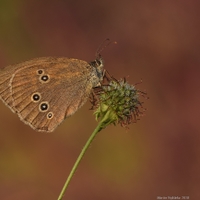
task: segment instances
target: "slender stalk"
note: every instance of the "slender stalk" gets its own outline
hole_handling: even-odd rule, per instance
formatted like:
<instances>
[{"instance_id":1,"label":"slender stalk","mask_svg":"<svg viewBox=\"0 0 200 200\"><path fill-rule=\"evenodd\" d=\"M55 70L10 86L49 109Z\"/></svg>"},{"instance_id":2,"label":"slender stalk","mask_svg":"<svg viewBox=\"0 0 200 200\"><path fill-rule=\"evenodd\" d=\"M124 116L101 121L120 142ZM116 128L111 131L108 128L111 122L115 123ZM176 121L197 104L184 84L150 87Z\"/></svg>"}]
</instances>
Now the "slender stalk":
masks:
<instances>
[{"instance_id":1,"label":"slender stalk","mask_svg":"<svg viewBox=\"0 0 200 200\"><path fill-rule=\"evenodd\" d=\"M101 120L98 124L98 125L93 132L87 141L79 155L69 175L63 187L57 200L62 200L62 199L64 196L66 190L76 170L80 162L87 150L90 145L98 132L101 131L102 127L102 122Z\"/></svg>"},{"instance_id":2,"label":"slender stalk","mask_svg":"<svg viewBox=\"0 0 200 200\"><path fill-rule=\"evenodd\" d=\"M123 126L128 126L131 122L135 122L137 120L136 118L143 112L140 112L139 107L142 107L142 103L138 100L141 93L139 90L135 89L135 87L127 83L126 80L121 80L117 81L114 77L108 84L107 86L101 87L102 91L99 93L97 93L98 98L93 100L92 105L98 107L94 113L97 120L100 120L97 126L93 132L84 146L73 167L65 183L57 200L62 200L62 199L69 184L81 160L98 132L99 132L110 124L120 124Z\"/></svg>"}]
</instances>

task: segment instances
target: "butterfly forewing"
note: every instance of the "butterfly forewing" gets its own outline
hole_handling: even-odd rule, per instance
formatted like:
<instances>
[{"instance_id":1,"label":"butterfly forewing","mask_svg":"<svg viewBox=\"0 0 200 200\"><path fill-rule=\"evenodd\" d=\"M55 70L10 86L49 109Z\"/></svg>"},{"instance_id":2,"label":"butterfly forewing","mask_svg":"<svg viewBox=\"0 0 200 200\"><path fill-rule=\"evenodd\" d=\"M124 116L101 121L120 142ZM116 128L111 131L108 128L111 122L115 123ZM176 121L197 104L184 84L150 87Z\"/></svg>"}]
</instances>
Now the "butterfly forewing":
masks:
<instances>
[{"instance_id":1,"label":"butterfly forewing","mask_svg":"<svg viewBox=\"0 0 200 200\"><path fill-rule=\"evenodd\" d=\"M20 119L31 126L34 130L50 132L54 130L64 119L72 114L85 103L92 89L91 76L91 67L87 62L74 59L62 58L41 58L25 62L14 66L10 66L2 70L0 74L0 95L3 101L15 112L19 115Z\"/></svg>"}]
</instances>

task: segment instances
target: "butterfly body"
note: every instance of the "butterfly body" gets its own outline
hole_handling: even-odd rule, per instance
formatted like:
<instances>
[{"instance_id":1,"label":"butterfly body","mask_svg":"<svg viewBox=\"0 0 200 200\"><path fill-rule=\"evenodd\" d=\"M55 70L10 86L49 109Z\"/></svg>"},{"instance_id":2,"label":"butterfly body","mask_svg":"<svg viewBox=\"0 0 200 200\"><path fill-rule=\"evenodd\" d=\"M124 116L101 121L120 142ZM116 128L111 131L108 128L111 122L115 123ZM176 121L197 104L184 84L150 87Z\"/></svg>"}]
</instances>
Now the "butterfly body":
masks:
<instances>
[{"instance_id":1,"label":"butterfly body","mask_svg":"<svg viewBox=\"0 0 200 200\"><path fill-rule=\"evenodd\" d=\"M77 59L61 58L45 57L35 59L0 69L0 97L5 104L14 112L17 113L21 120L25 123L31 126L34 130L48 132L52 132L65 118L70 116L76 112L87 100L93 88L99 85L103 78L103 64L101 59L97 59L90 63Z\"/></svg>"}]
</instances>

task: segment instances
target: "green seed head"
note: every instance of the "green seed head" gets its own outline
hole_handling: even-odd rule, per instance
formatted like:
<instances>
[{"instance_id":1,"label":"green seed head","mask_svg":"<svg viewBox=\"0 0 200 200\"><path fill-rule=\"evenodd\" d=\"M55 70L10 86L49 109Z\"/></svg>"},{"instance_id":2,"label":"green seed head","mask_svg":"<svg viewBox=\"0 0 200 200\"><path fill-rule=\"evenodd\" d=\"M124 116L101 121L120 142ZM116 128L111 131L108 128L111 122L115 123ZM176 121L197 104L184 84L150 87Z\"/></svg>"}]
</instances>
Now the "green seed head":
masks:
<instances>
[{"instance_id":1,"label":"green seed head","mask_svg":"<svg viewBox=\"0 0 200 200\"><path fill-rule=\"evenodd\" d=\"M117 124L121 124L122 126L126 126L132 123L137 121L138 117L142 115L144 110L143 106L142 108L142 102L138 99L142 96L145 96L145 93L140 91L135 88L135 86L129 84L123 79L122 79L118 81L113 79L111 80L110 80L108 84L100 87L100 91L96 92L94 90L94 95L92 101L93 105L98 108L97 109L94 113L97 119L106 121L106 124L112 124L110 123Z\"/></svg>"}]
</instances>

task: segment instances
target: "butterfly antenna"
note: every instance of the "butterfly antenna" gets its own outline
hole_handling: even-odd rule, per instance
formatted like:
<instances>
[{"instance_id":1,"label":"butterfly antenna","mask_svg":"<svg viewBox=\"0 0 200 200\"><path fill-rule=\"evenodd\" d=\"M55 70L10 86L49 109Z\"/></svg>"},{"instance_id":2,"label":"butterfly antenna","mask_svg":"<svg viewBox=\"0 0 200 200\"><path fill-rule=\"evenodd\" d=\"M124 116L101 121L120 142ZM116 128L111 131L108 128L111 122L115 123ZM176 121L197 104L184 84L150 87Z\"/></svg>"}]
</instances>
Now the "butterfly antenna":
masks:
<instances>
[{"instance_id":1,"label":"butterfly antenna","mask_svg":"<svg viewBox=\"0 0 200 200\"><path fill-rule=\"evenodd\" d=\"M97 60L99 58L101 58L101 54L100 53L108 46L112 43L114 44L118 44L117 43L116 41L112 42L111 42L109 38L108 38L104 40L98 48L96 52L96 56Z\"/></svg>"}]
</instances>

